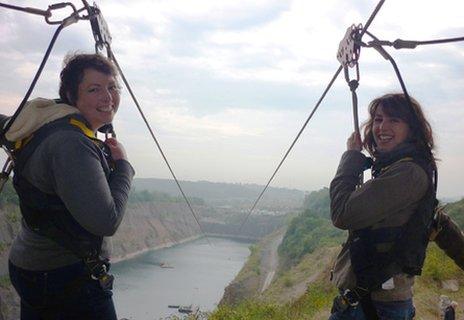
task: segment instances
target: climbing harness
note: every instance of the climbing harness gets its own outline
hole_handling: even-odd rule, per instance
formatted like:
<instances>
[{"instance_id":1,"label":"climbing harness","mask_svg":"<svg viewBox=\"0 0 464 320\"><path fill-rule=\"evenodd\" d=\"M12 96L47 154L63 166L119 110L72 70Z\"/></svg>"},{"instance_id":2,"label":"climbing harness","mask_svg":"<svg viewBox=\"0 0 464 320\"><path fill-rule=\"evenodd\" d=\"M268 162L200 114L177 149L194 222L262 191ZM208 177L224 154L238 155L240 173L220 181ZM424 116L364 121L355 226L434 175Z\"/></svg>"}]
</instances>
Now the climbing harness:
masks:
<instances>
[{"instance_id":1,"label":"climbing harness","mask_svg":"<svg viewBox=\"0 0 464 320\"><path fill-rule=\"evenodd\" d=\"M106 160L102 163L107 180L112 170L112 160L109 153L103 148L104 144L99 141L85 123L71 115L48 123L43 126L17 144L12 154L15 164L15 174L13 178L14 186L19 197L19 204L24 221L31 231L46 237L50 239L60 246L70 251L83 262L88 271L91 278L98 281L103 289L111 289L114 277L108 273L109 260L100 256L103 237L97 236L87 231L77 223L60 198L56 195L45 193L34 186L23 177L23 170L30 157L36 149L46 138L60 130L68 130L78 132L89 138Z\"/></svg>"},{"instance_id":2,"label":"climbing harness","mask_svg":"<svg viewBox=\"0 0 464 320\"><path fill-rule=\"evenodd\" d=\"M28 100L35 86L46 63L58 36L62 29L81 20L89 20L94 38L95 42L95 49L97 53L101 53L102 49L106 49L106 53L108 58L113 61L141 116L146 125L157 148L161 154L180 192L200 230L210 245L211 243L203 230L198 218L188 198L182 188L162 148L140 106L111 48L111 44L112 38L106 21L97 5L90 6L86 0L82 0L83 6L80 10L69 2L50 5L47 10L42 10L33 8L16 6L0 3L0 7L21 11L28 13L44 16L47 23L59 25L49 45L37 72L25 96L14 114L0 133L0 143L4 146L8 144L5 137L6 133L20 113ZM53 20L53 11L65 8L66 7L71 7L73 12L67 18L60 20ZM0 177L0 192L11 170L8 173L9 165L3 171ZM110 132L106 130L106 135ZM13 160L9 158L10 163Z\"/></svg>"},{"instance_id":3,"label":"climbing harness","mask_svg":"<svg viewBox=\"0 0 464 320\"><path fill-rule=\"evenodd\" d=\"M422 41L406 40L398 39L392 42L378 39L368 29L386 0L380 0L364 26L360 24L349 27L339 45L337 56L340 66L319 100L288 149L280 162L242 222L239 231L241 229L255 208L290 152L306 127L309 121L343 68L345 79L349 87L352 96L353 118L355 132L359 134L358 101L356 90L359 85L360 76L359 69L359 62L361 48L372 48L379 52L383 58L390 62L397 77L408 104L412 107L412 102L396 62L390 54L385 50L384 46L391 46L397 49L413 49L421 45L441 44L464 41L464 37L460 37ZM366 34L374 40L367 43L363 43L362 38ZM349 68L355 68L355 77L350 77ZM437 180L437 175L435 171L435 183ZM362 181L362 176L360 176L360 184Z\"/></svg>"}]
</instances>

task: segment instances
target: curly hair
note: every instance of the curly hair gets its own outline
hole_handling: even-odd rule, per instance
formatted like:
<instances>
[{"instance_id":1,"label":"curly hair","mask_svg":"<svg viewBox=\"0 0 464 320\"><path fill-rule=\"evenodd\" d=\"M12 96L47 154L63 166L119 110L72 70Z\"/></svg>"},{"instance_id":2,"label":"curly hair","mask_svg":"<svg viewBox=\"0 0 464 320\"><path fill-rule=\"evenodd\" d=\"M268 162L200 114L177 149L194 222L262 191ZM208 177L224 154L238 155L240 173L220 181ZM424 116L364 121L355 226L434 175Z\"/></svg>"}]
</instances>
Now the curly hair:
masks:
<instances>
[{"instance_id":1,"label":"curly hair","mask_svg":"<svg viewBox=\"0 0 464 320\"><path fill-rule=\"evenodd\" d=\"M75 106L78 95L78 88L83 78L85 69L92 69L108 75L116 77L118 73L114 65L110 60L99 54L73 54L65 57L63 69L60 74L60 82L59 95L62 102Z\"/></svg>"},{"instance_id":2,"label":"curly hair","mask_svg":"<svg viewBox=\"0 0 464 320\"><path fill-rule=\"evenodd\" d=\"M426 119L419 103L414 98L409 97L411 104L403 93L390 93L374 99L368 106L369 118L363 125L364 133L363 146L371 155L375 156L376 152L376 144L374 138L372 129L375 115L378 107L381 106L383 111L389 116L400 118L407 123L410 129L410 136L408 142L413 143L419 151L423 152L429 160L435 163L435 159L433 154L434 144L432 129L429 122Z\"/></svg>"}]
</instances>

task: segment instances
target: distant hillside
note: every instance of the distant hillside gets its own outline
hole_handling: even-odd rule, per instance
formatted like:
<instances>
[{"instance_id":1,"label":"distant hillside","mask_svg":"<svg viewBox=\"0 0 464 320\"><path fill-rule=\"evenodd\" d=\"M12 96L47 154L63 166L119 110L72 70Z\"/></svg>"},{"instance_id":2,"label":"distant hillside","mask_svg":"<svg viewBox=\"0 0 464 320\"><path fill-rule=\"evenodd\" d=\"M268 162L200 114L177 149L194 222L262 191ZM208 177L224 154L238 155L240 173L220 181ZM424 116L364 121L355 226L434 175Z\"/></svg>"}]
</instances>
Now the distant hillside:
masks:
<instances>
[{"instance_id":1,"label":"distant hillside","mask_svg":"<svg viewBox=\"0 0 464 320\"><path fill-rule=\"evenodd\" d=\"M210 204L225 205L230 204L248 206L255 201L264 186L253 184L229 183L222 183L203 181L180 181L181 185L185 192L190 197L194 197L203 199ZM305 194L303 190L269 187L266 192L260 203L261 208L271 207L276 208L297 208L301 207ZM138 191L144 190L162 192L174 196L179 196L179 191L174 181L169 179L145 178L138 178L134 180L133 186Z\"/></svg>"},{"instance_id":2,"label":"distant hillside","mask_svg":"<svg viewBox=\"0 0 464 320\"><path fill-rule=\"evenodd\" d=\"M286 266L298 264L303 256L312 252L319 247L323 246L340 244L345 240L346 234L344 231L334 228L330 219L330 197L328 188L324 188L320 190L311 192L305 198L302 212L291 221L279 249L279 253L282 259L281 263Z\"/></svg>"},{"instance_id":3,"label":"distant hillside","mask_svg":"<svg viewBox=\"0 0 464 320\"><path fill-rule=\"evenodd\" d=\"M464 229L464 198L459 201L452 203L446 205L446 211L453 220L459 225L461 229Z\"/></svg>"}]
</instances>

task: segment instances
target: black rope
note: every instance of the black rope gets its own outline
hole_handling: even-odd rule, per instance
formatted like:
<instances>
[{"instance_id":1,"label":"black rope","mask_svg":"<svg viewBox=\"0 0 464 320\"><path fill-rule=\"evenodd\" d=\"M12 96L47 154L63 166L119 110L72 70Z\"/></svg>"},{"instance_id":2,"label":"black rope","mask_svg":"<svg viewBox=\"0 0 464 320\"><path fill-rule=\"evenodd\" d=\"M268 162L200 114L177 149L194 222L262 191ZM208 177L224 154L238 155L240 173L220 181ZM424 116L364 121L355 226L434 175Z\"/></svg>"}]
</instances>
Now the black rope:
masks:
<instances>
[{"instance_id":1,"label":"black rope","mask_svg":"<svg viewBox=\"0 0 464 320\"><path fill-rule=\"evenodd\" d=\"M60 24L56 30L49 45L42 61L26 94L23 99L18 108L13 115L1 132L0 139L4 141L0 141L2 144L6 143L6 139L5 135L12 125L18 116L25 106L44 68L54 45L58 36L61 31L65 26L64 24Z\"/></svg>"},{"instance_id":2,"label":"black rope","mask_svg":"<svg viewBox=\"0 0 464 320\"><path fill-rule=\"evenodd\" d=\"M318 101L313 109L295 138L280 162L264 188L261 192L258 197L255 201L252 207L249 211L243 222L241 224L239 228L239 232L253 211L265 192L285 160L301 135L305 129L308 123L311 119L328 92L344 67L340 66L335 73Z\"/></svg>"},{"instance_id":3,"label":"black rope","mask_svg":"<svg viewBox=\"0 0 464 320\"><path fill-rule=\"evenodd\" d=\"M412 107L412 103L409 96L408 92L398 67L395 60L393 58L382 46L378 45L373 45L372 47L376 50L387 60L391 63L394 69L396 75L399 81L403 91L407 100L410 104L411 109ZM376 41L379 41L378 38L371 33L367 31L367 34L371 37Z\"/></svg>"},{"instance_id":4,"label":"black rope","mask_svg":"<svg viewBox=\"0 0 464 320\"><path fill-rule=\"evenodd\" d=\"M440 39L424 41L416 41L417 43L417 45L421 45L438 44L455 42L464 41L464 37L458 37L456 38ZM400 40L399 38L397 41Z\"/></svg>"},{"instance_id":5,"label":"black rope","mask_svg":"<svg viewBox=\"0 0 464 320\"><path fill-rule=\"evenodd\" d=\"M212 246L211 242L206 234L203 230L198 218L190 202L184 192L165 154L148 121L144 113L139 104L137 99L132 90L110 47L108 45L107 49L111 59L115 64L123 81L129 92L139 112L155 143L167 166L171 174L187 205L195 220L198 225L201 232L205 237L209 244Z\"/></svg>"},{"instance_id":6,"label":"black rope","mask_svg":"<svg viewBox=\"0 0 464 320\"><path fill-rule=\"evenodd\" d=\"M10 9L21 11L28 13L39 15L46 17L50 17L51 16L51 12L48 10L42 10L34 8L26 7L21 7L7 4L1 3L0 2L0 7L4 7Z\"/></svg>"},{"instance_id":7,"label":"black rope","mask_svg":"<svg viewBox=\"0 0 464 320\"><path fill-rule=\"evenodd\" d=\"M363 46L367 47L382 46L390 46L396 49L414 49L418 46L423 45L439 44L457 42L464 41L464 37L454 37L456 38L451 38L431 40L423 41L408 40L396 39L394 42L376 39Z\"/></svg>"}]
</instances>

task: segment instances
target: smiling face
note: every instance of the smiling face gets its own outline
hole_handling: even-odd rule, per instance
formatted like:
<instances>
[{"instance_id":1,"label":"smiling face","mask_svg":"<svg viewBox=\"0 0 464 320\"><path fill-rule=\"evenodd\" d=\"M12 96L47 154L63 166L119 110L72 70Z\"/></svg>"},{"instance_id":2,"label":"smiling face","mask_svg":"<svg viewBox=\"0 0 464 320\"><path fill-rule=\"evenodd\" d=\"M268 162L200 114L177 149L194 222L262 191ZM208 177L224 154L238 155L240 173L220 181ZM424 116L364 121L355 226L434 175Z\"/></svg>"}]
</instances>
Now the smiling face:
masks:
<instances>
[{"instance_id":1,"label":"smiling face","mask_svg":"<svg viewBox=\"0 0 464 320\"><path fill-rule=\"evenodd\" d=\"M120 95L118 85L114 76L97 71L93 69L85 69L83 74L82 81L79 83L77 95L77 99L75 105L90 124L92 129L95 131L104 125L111 123L119 106L120 100Z\"/></svg>"},{"instance_id":2,"label":"smiling face","mask_svg":"<svg viewBox=\"0 0 464 320\"><path fill-rule=\"evenodd\" d=\"M382 105L379 105L376 109L372 125L372 130L373 136L376 146L376 150L381 153L383 153L391 151L400 144L404 142L408 139L410 132L410 128L408 124L402 119L398 117L388 115L383 109Z\"/></svg>"}]
</instances>

